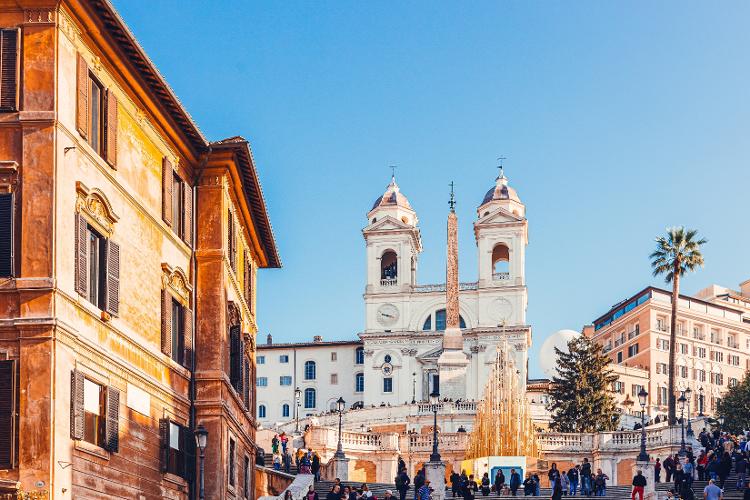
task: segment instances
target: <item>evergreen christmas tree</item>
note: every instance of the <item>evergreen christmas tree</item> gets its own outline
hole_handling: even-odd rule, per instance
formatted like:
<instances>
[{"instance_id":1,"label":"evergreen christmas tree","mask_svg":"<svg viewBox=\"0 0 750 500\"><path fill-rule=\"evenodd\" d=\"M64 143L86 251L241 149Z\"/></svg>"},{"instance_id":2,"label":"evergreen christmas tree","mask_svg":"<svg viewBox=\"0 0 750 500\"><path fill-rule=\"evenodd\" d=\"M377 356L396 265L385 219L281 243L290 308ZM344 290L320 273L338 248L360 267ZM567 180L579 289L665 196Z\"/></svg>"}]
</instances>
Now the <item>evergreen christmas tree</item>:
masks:
<instances>
[{"instance_id":1,"label":"evergreen christmas tree","mask_svg":"<svg viewBox=\"0 0 750 500\"><path fill-rule=\"evenodd\" d=\"M613 383L619 379L609 368L610 358L603 354L601 347L582 335L568 342L568 352L555 348L557 359L557 375L553 377L550 389L550 401L546 407L552 414L552 429L559 432L595 432L616 430L619 423L619 414L616 408L616 401L611 392Z\"/></svg>"},{"instance_id":2,"label":"evergreen christmas tree","mask_svg":"<svg viewBox=\"0 0 750 500\"><path fill-rule=\"evenodd\" d=\"M746 374L742 381L738 384L728 389L723 395L718 404L718 414L726 418L722 428L728 431L737 433L750 428L750 375Z\"/></svg>"}]
</instances>

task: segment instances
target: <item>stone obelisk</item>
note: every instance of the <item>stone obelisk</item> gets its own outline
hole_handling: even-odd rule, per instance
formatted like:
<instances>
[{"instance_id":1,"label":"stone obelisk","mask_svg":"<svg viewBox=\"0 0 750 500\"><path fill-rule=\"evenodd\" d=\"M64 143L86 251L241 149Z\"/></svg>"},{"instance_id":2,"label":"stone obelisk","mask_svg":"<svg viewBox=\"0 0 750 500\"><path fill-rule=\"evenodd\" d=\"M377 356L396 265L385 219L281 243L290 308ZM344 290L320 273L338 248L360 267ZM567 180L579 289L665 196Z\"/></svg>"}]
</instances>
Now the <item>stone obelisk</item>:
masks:
<instances>
[{"instance_id":1,"label":"stone obelisk","mask_svg":"<svg viewBox=\"0 0 750 500\"><path fill-rule=\"evenodd\" d=\"M463 340L460 328L459 309L459 285L458 242L457 231L458 221L455 212L455 203L452 182L451 184L450 212L447 223L447 252L446 275L446 326L443 336L442 344L443 350L438 360L440 397L453 399L466 398L466 373L469 360L463 352Z\"/></svg>"}]
</instances>

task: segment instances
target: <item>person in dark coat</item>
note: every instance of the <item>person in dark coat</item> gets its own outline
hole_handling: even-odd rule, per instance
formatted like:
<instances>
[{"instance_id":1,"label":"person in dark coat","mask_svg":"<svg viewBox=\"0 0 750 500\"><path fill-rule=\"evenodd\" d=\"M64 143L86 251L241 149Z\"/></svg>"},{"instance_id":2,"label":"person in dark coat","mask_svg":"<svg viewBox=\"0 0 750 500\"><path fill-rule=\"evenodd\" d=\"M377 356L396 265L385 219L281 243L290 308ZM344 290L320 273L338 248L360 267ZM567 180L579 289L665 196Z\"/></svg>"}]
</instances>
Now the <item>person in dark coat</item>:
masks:
<instances>
[{"instance_id":1,"label":"person in dark coat","mask_svg":"<svg viewBox=\"0 0 750 500\"><path fill-rule=\"evenodd\" d=\"M420 470L416 475L413 482L414 486L415 494L415 500L416 498L420 488L424 485L425 481L425 473L424 469L420 469Z\"/></svg>"},{"instance_id":2,"label":"person in dark coat","mask_svg":"<svg viewBox=\"0 0 750 500\"><path fill-rule=\"evenodd\" d=\"M732 466L732 460L730 455L728 452L724 452L720 460L719 464L718 473L720 482L719 487L723 490L727 478L731 470Z\"/></svg>"},{"instance_id":3,"label":"person in dark coat","mask_svg":"<svg viewBox=\"0 0 750 500\"><path fill-rule=\"evenodd\" d=\"M491 490L491 485L489 477L487 472L485 472L481 480L481 488L483 496L488 496Z\"/></svg>"},{"instance_id":4,"label":"person in dark coat","mask_svg":"<svg viewBox=\"0 0 750 500\"><path fill-rule=\"evenodd\" d=\"M511 469L510 474L509 486L511 491L511 496L517 496L517 491L521 485L521 479L519 474L514 470L516 469Z\"/></svg>"},{"instance_id":5,"label":"person in dark coat","mask_svg":"<svg viewBox=\"0 0 750 500\"><path fill-rule=\"evenodd\" d=\"M461 487L461 477L457 472L453 471L450 476L452 494L454 498L460 495Z\"/></svg>"},{"instance_id":6,"label":"person in dark coat","mask_svg":"<svg viewBox=\"0 0 750 500\"><path fill-rule=\"evenodd\" d=\"M397 476L395 483L396 488L399 493L400 500L406 500L407 491L408 491L411 480L408 475L406 468L403 468Z\"/></svg>"},{"instance_id":7,"label":"person in dark coat","mask_svg":"<svg viewBox=\"0 0 750 500\"><path fill-rule=\"evenodd\" d=\"M503 469L498 469L494 481L494 490L499 496L502 492L505 486L506 479L502 470Z\"/></svg>"},{"instance_id":8,"label":"person in dark coat","mask_svg":"<svg viewBox=\"0 0 750 500\"><path fill-rule=\"evenodd\" d=\"M524 496L535 496L536 485L534 480L530 473L527 473L525 479L522 484L524 491Z\"/></svg>"}]
</instances>

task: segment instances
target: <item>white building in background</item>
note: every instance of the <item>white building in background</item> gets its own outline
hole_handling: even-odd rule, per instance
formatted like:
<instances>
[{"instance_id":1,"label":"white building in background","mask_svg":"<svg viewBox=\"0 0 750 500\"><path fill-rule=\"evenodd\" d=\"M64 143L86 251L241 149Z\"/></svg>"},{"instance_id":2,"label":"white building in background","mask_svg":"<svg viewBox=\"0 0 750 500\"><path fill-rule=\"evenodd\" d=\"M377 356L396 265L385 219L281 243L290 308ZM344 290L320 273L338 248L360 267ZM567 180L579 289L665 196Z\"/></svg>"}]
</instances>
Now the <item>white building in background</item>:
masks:
<instances>
[{"instance_id":1,"label":"white building in background","mask_svg":"<svg viewBox=\"0 0 750 500\"><path fill-rule=\"evenodd\" d=\"M417 215L393 177L384 194L377 199L367 215L368 224L363 230L366 247L365 327L355 342L323 342L259 345L257 355L257 419L266 424L294 419L294 388L302 390L300 416L328 411L340 395L349 403L360 402L366 406L394 405L423 400L439 385L438 359L443 351L443 334L446 322L446 301L445 284L418 284L417 268L422 245ZM478 282L461 282L459 296L460 324L463 341L463 352L467 358L465 390L460 399L477 400L481 397L498 348L505 347L514 358L521 380L526 381L528 350L531 345L531 327L526 323L527 293L525 274L525 252L528 236L524 205L502 172L477 207L477 219L473 222L478 260Z\"/></svg>"}]
</instances>

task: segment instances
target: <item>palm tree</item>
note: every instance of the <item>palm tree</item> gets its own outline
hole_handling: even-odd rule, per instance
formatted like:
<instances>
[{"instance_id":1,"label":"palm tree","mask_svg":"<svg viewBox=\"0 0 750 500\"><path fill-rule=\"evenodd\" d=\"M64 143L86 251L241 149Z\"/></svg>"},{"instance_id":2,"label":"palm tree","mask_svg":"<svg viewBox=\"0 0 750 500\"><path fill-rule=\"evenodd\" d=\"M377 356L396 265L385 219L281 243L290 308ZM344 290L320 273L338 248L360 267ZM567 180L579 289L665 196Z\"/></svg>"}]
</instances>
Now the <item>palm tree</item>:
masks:
<instances>
[{"instance_id":1,"label":"palm tree","mask_svg":"<svg viewBox=\"0 0 750 500\"><path fill-rule=\"evenodd\" d=\"M693 271L704 264L704 259L700 249L708 241L703 238L697 240L697 230L687 229L680 227L667 228L667 235L656 237L656 250L650 255L654 276L665 275L666 284L672 282L672 296L669 363L668 396L668 416L670 424L674 424L676 420L675 373L677 308L679 295L680 277L688 271Z\"/></svg>"}]
</instances>

